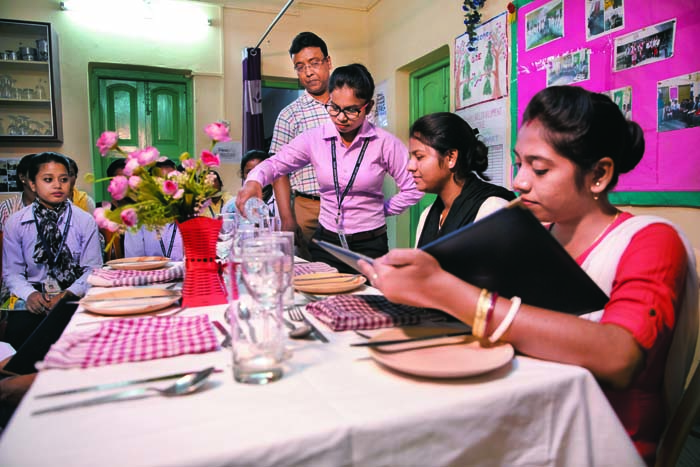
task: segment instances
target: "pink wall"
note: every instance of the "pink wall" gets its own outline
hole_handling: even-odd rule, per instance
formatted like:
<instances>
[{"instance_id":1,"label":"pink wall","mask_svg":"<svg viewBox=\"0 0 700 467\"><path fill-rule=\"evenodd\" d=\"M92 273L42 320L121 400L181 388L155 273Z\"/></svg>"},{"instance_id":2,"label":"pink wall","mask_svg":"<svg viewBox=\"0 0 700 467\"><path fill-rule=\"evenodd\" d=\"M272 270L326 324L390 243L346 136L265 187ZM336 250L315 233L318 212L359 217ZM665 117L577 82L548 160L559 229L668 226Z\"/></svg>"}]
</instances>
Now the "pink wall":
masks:
<instances>
[{"instance_id":1,"label":"pink wall","mask_svg":"<svg viewBox=\"0 0 700 467\"><path fill-rule=\"evenodd\" d=\"M645 131L646 151L642 160L632 172L621 176L617 191L700 191L700 127L657 133L657 81L700 71L700 7L697 0L668 0L661 2L645 0L624 0L624 28L586 42L585 0L564 0L564 37L525 52L525 15L548 1L536 0L517 9L517 55L518 125L527 103L536 92L546 87L546 71L543 65L548 58L583 48L590 48L590 79L575 84L592 91L606 91L627 86L632 86L632 117ZM673 57L617 72L613 72L614 50L614 39L645 27L670 20L677 18Z\"/></svg>"}]
</instances>

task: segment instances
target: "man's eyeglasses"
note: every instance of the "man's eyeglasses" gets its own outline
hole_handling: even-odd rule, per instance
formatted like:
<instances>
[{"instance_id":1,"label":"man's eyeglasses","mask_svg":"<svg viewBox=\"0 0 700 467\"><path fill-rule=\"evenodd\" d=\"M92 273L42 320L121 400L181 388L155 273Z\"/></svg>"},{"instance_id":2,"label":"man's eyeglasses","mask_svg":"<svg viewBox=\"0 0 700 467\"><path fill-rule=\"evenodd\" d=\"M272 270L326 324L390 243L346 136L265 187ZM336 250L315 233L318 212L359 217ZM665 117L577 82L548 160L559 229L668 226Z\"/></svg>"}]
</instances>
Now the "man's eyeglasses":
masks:
<instances>
[{"instance_id":1,"label":"man's eyeglasses","mask_svg":"<svg viewBox=\"0 0 700 467\"><path fill-rule=\"evenodd\" d=\"M342 112L348 120L353 120L359 117L360 113L366 108L369 103L369 101L359 108L355 107L350 107L342 109L333 103L329 101L325 106L326 110L331 117L338 117Z\"/></svg>"},{"instance_id":2,"label":"man's eyeglasses","mask_svg":"<svg viewBox=\"0 0 700 467\"><path fill-rule=\"evenodd\" d=\"M318 71L322 65L326 61L326 57L322 59L315 59L311 61L307 64L299 64L295 65L294 70L299 74L304 72L308 68L312 71Z\"/></svg>"}]
</instances>

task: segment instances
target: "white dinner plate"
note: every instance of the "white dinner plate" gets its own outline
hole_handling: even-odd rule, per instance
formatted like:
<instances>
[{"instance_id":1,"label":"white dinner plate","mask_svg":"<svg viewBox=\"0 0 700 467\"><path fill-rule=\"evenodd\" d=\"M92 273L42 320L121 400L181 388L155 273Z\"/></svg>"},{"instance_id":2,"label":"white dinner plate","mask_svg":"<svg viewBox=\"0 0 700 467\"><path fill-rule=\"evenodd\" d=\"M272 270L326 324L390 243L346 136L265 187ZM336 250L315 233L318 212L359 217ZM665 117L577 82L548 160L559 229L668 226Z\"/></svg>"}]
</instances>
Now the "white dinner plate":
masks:
<instances>
[{"instance_id":1,"label":"white dinner plate","mask_svg":"<svg viewBox=\"0 0 700 467\"><path fill-rule=\"evenodd\" d=\"M160 288L134 288L132 289L125 289L93 294L84 297L80 300L80 304L87 310L93 313L104 315L129 315L146 313L163 309L171 305L181 298L181 293L178 291Z\"/></svg>"},{"instance_id":2,"label":"white dinner plate","mask_svg":"<svg viewBox=\"0 0 700 467\"><path fill-rule=\"evenodd\" d=\"M482 347L476 336L466 335L369 348L371 357L381 364L400 372L412 375L434 378L458 378L478 375L498 369L512 360L514 353L513 345L506 343L497 343L490 347ZM441 328L411 327L409 328L393 328L373 336L370 341L401 339L454 332L455 328L439 327Z\"/></svg>"},{"instance_id":3,"label":"white dinner plate","mask_svg":"<svg viewBox=\"0 0 700 467\"><path fill-rule=\"evenodd\" d=\"M133 257L123 258L109 261L105 264L113 269L124 270L151 270L163 268L169 263L170 259L166 257L158 256L142 256L138 257Z\"/></svg>"}]
</instances>

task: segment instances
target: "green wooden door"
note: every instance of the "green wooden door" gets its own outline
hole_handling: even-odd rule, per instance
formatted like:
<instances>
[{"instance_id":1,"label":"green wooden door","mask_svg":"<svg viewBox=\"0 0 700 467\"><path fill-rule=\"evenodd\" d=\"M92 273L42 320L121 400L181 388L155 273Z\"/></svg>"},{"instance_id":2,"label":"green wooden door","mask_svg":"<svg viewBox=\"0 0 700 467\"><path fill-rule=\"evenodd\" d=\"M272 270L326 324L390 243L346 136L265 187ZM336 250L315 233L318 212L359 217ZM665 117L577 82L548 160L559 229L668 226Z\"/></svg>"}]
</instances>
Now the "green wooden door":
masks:
<instances>
[{"instance_id":1,"label":"green wooden door","mask_svg":"<svg viewBox=\"0 0 700 467\"><path fill-rule=\"evenodd\" d=\"M426 114L449 111L450 94L449 89L450 84L449 73L449 57L411 74L410 79L411 110L410 108L411 123ZM416 240L416 232L421 212L435 201L436 195L427 193L418 203L410 208L410 247L414 247Z\"/></svg>"},{"instance_id":2,"label":"green wooden door","mask_svg":"<svg viewBox=\"0 0 700 467\"><path fill-rule=\"evenodd\" d=\"M146 82L146 139L150 139L150 145L156 147L161 153L179 164L179 156L188 149L187 131L186 94L184 84L168 83L152 83Z\"/></svg>"},{"instance_id":3,"label":"green wooden door","mask_svg":"<svg viewBox=\"0 0 700 467\"><path fill-rule=\"evenodd\" d=\"M193 150L192 111L191 95L189 78L149 72L137 72L126 70L96 70L91 76L91 91L94 95L91 116L92 134L95 141L103 131L116 131L119 135L119 145L127 152L148 146L155 146L161 154L178 163L180 154L184 152ZM106 177L106 169L114 159L101 157L95 148L93 155L93 167L96 178ZM98 201L109 199L106 182L95 186L95 195Z\"/></svg>"}]
</instances>

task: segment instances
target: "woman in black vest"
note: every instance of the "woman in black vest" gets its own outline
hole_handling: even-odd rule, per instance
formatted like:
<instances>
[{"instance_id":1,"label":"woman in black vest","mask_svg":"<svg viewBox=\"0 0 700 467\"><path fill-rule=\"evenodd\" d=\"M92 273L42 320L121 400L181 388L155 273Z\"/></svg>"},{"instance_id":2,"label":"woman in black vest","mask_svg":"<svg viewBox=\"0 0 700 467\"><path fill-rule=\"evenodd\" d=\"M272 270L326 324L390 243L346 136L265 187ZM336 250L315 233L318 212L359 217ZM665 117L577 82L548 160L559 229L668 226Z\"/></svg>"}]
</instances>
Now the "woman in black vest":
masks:
<instances>
[{"instance_id":1,"label":"woman in black vest","mask_svg":"<svg viewBox=\"0 0 700 467\"><path fill-rule=\"evenodd\" d=\"M502 187L485 182L489 179L484 173L488 168L487 148L484 143L476 138L476 133L465 120L453 113L443 112L426 115L418 119L411 127L409 148L410 158L408 169L413 175L417 188L421 191L439 195L432 206L424 211L419 222L417 235L418 241L417 246L421 247L440 237L452 232L481 218L504 206L515 197L513 193Z\"/></svg>"}]
</instances>

